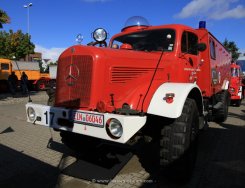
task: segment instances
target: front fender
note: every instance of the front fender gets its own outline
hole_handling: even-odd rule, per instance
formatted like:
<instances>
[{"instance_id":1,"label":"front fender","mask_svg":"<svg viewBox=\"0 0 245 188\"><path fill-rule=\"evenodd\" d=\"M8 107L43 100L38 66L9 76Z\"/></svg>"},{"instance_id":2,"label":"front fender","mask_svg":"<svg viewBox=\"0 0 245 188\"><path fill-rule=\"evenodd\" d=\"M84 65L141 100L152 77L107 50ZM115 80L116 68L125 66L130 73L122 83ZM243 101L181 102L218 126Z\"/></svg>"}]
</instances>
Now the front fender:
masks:
<instances>
[{"instance_id":1,"label":"front fender","mask_svg":"<svg viewBox=\"0 0 245 188\"><path fill-rule=\"evenodd\" d=\"M228 90L229 86L229 84L230 84L228 80L224 80L222 86L222 90Z\"/></svg>"},{"instance_id":2,"label":"front fender","mask_svg":"<svg viewBox=\"0 0 245 188\"><path fill-rule=\"evenodd\" d=\"M194 89L199 91L198 94L200 93L201 96L201 92L198 86L194 83L164 83L156 90L151 100L148 108L147 113L160 116L171 118L177 118L181 115L185 101L188 96L191 92ZM165 99L165 97L167 93L174 93L174 99L172 103L167 103Z\"/></svg>"}]
</instances>

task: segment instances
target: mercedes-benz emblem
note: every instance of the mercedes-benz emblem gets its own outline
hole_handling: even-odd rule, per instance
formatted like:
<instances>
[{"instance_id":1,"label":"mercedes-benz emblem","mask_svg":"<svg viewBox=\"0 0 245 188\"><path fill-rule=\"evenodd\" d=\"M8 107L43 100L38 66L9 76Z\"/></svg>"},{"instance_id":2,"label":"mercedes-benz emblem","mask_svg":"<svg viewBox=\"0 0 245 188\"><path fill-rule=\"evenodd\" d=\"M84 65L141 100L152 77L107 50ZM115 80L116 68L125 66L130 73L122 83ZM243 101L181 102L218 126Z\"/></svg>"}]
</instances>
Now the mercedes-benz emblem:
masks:
<instances>
[{"instance_id":1,"label":"mercedes-benz emblem","mask_svg":"<svg viewBox=\"0 0 245 188\"><path fill-rule=\"evenodd\" d=\"M68 86L73 86L78 79L80 74L79 71L78 67L74 64L71 64L67 66L65 72L65 81Z\"/></svg>"}]
</instances>

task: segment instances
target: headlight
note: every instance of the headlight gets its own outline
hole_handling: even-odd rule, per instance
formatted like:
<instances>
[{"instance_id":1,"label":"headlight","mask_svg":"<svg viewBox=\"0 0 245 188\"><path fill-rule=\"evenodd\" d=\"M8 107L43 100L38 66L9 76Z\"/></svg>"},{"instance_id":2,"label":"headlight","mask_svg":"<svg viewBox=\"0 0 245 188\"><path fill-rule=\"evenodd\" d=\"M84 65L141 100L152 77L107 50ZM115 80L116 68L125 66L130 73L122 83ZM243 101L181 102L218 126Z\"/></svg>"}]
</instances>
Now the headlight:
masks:
<instances>
[{"instance_id":1,"label":"headlight","mask_svg":"<svg viewBox=\"0 0 245 188\"><path fill-rule=\"evenodd\" d=\"M106 30L102 28L100 28L96 29L93 33L93 36L94 40L98 42L102 42L106 40L107 38L107 34Z\"/></svg>"},{"instance_id":2,"label":"headlight","mask_svg":"<svg viewBox=\"0 0 245 188\"><path fill-rule=\"evenodd\" d=\"M123 132L123 128L119 120L112 118L114 119L110 119L107 124L107 131L111 137L112 136L114 138L120 138L122 136Z\"/></svg>"},{"instance_id":3,"label":"headlight","mask_svg":"<svg viewBox=\"0 0 245 188\"><path fill-rule=\"evenodd\" d=\"M34 121L36 117L35 111L32 107L28 107L27 110L27 114L30 121Z\"/></svg>"},{"instance_id":4,"label":"headlight","mask_svg":"<svg viewBox=\"0 0 245 188\"><path fill-rule=\"evenodd\" d=\"M235 89L234 88L230 88L230 92L233 92L231 93L235 92Z\"/></svg>"}]
</instances>

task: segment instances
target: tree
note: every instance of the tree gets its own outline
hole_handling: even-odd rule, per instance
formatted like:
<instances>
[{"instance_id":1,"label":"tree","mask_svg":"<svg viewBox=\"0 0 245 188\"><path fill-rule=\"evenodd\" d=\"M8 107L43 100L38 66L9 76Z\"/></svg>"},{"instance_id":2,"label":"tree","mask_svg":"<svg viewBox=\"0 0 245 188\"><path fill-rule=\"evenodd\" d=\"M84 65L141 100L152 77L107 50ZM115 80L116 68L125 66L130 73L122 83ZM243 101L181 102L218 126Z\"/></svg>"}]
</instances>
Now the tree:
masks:
<instances>
[{"instance_id":1,"label":"tree","mask_svg":"<svg viewBox=\"0 0 245 188\"><path fill-rule=\"evenodd\" d=\"M4 11L0 9L0 28L2 28L2 24L5 24L10 23L10 18L5 11Z\"/></svg>"},{"instance_id":2,"label":"tree","mask_svg":"<svg viewBox=\"0 0 245 188\"><path fill-rule=\"evenodd\" d=\"M232 55L232 60L235 61L238 59L240 53L238 52L239 48L237 46L234 41L228 41L226 38L224 42L223 43L223 44L227 51L228 49L229 53L230 51Z\"/></svg>"},{"instance_id":3,"label":"tree","mask_svg":"<svg viewBox=\"0 0 245 188\"><path fill-rule=\"evenodd\" d=\"M17 61L18 60L25 57L27 54L31 54L35 52L34 51L35 46L30 40L30 35L26 34L23 34L21 30L16 31L18 32L13 32L13 30L9 30L9 32L3 31L0 32L0 57L5 58L12 59L14 55Z\"/></svg>"},{"instance_id":4,"label":"tree","mask_svg":"<svg viewBox=\"0 0 245 188\"><path fill-rule=\"evenodd\" d=\"M40 72L43 73L48 73L49 71L49 67L47 63L48 62L46 62L43 60L39 60L38 63L39 61Z\"/></svg>"}]
</instances>

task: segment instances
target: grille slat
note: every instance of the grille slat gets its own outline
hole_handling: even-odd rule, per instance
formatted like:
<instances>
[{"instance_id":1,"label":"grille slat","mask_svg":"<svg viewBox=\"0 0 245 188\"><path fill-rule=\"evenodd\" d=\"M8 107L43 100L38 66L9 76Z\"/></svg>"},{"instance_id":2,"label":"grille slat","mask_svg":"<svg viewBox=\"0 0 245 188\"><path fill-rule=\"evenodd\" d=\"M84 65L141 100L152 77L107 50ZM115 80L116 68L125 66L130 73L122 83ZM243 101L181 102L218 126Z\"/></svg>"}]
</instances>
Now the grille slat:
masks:
<instances>
[{"instance_id":1,"label":"grille slat","mask_svg":"<svg viewBox=\"0 0 245 188\"><path fill-rule=\"evenodd\" d=\"M91 91L92 75L93 65L93 61L92 56L83 55L81 56L74 56L63 58L59 60L59 64L57 76L57 85L56 102L56 106L75 107L88 107L90 103Z\"/></svg>"},{"instance_id":2,"label":"grille slat","mask_svg":"<svg viewBox=\"0 0 245 188\"><path fill-rule=\"evenodd\" d=\"M114 83L126 83L128 81L133 80L137 78L154 70L153 68L135 67L112 67L111 74L111 82Z\"/></svg>"}]
</instances>

